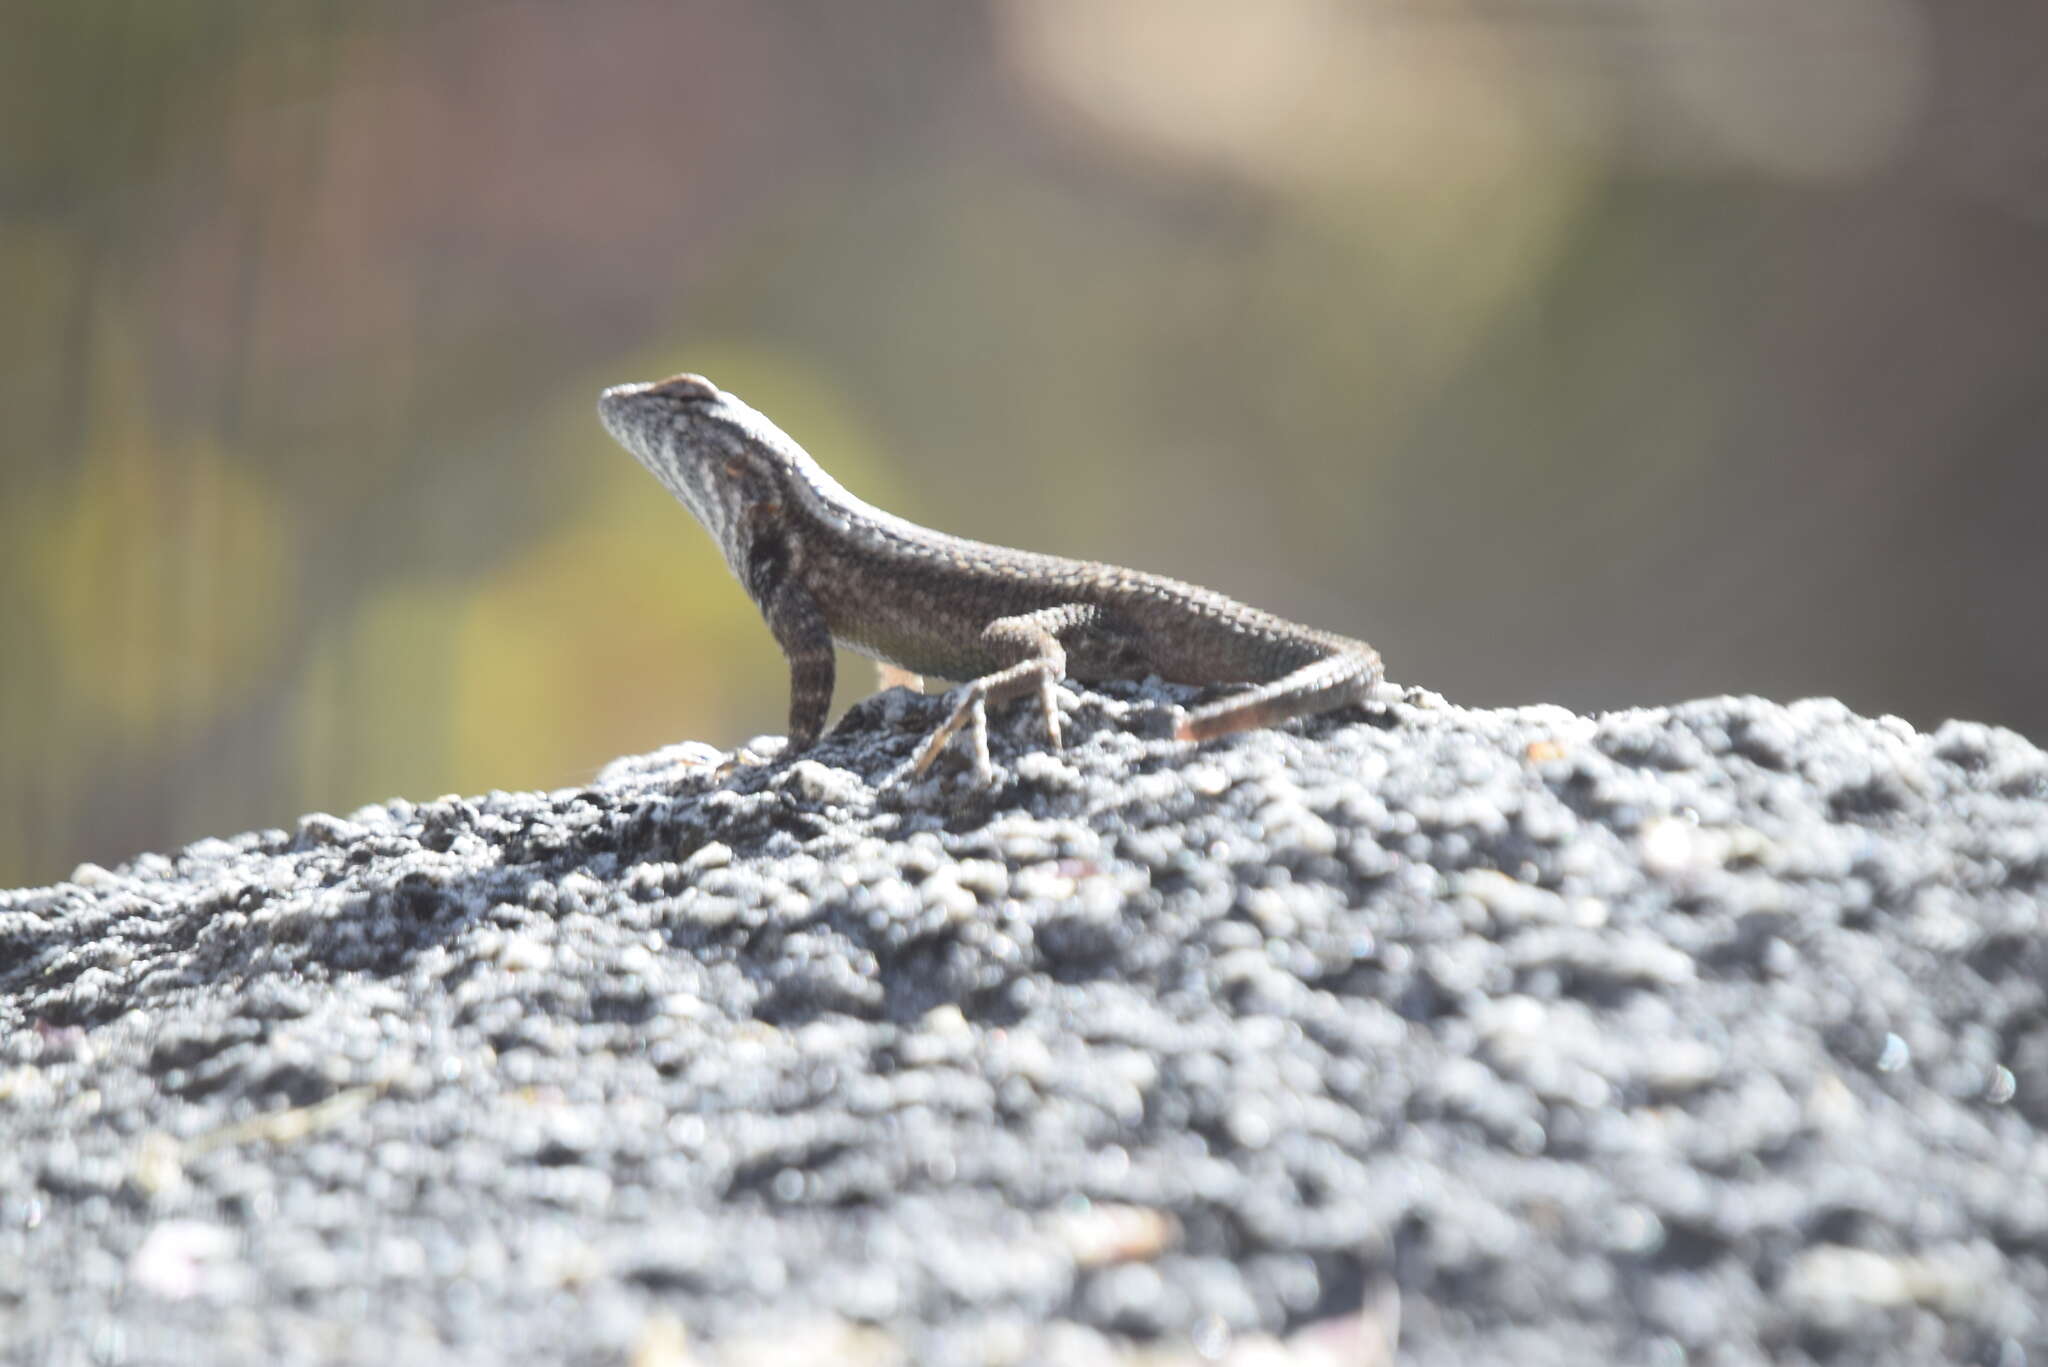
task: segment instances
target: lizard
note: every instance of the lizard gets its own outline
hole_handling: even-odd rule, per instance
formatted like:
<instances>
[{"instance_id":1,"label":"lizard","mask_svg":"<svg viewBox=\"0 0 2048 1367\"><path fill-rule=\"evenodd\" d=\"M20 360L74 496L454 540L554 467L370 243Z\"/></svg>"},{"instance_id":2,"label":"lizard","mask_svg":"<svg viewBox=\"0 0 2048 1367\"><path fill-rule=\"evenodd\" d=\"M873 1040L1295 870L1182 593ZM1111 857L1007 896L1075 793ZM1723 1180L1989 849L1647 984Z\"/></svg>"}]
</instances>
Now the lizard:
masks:
<instances>
[{"instance_id":1,"label":"lizard","mask_svg":"<svg viewBox=\"0 0 2048 1367\"><path fill-rule=\"evenodd\" d=\"M1378 652L1362 641L1300 625L1193 584L1118 566L998 546L931 530L876 508L849 492L767 417L699 375L685 373L660 381L612 386L599 399L599 418L609 433L687 507L714 539L728 567L760 610L791 671L788 756L810 749L822 736L835 683L835 644L917 675L968 681L954 709L917 751L911 772L922 776L957 732L969 730L976 776L991 780L985 707L1036 692L1050 746L1062 746L1055 687L1064 677L1084 682L1158 675L1171 683L1252 685L1181 716L1173 734L1182 741L1201 741L1365 700L1383 675Z\"/></svg>"}]
</instances>

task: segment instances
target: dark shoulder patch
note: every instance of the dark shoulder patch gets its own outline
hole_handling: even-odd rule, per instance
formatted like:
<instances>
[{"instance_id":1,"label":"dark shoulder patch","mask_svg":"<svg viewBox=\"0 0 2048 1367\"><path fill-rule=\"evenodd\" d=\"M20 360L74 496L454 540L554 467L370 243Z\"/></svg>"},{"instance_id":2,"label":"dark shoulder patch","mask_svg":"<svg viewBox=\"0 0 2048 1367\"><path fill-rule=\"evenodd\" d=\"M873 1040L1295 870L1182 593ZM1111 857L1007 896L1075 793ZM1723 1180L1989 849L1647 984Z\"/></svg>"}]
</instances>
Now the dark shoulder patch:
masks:
<instances>
[{"instance_id":1,"label":"dark shoulder patch","mask_svg":"<svg viewBox=\"0 0 2048 1367\"><path fill-rule=\"evenodd\" d=\"M758 602L766 602L786 580L790 569L789 547L784 537L772 531L764 531L756 534L749 543L745 564L745 583L750 596Z\"/></svg>"}]
</instances>

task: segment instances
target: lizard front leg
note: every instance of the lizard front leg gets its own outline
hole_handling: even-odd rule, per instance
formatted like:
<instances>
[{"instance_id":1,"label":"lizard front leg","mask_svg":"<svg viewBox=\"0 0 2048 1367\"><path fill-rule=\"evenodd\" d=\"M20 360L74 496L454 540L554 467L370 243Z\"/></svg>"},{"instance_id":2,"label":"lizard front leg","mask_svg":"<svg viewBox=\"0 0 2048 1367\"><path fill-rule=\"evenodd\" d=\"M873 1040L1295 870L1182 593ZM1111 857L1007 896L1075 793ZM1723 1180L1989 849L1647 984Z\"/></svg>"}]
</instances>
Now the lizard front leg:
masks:
<instances>
[{"instance_id":1,"label":"lizard front leg","mask_svg":"<svg viewBox=\"0 0 2048 1367\"><path fill-rule=\"evenodd\" d=\"M1055 687L1066 674L1067 655L1060 637L1100 625L1102 610L1090 604L1061 605L992 620L981 632L981 642L999 656L1020 656L1014 663L970 682L953 712L922 746L913 762L913 773L922 774L934 761L950 739L964 727L969 727L977 778L986 783L994 776L987 741L986 705L999 704L1034 689L1038 690L1049 742L1056 749L1062 742Z\"/></svg>"},{"instance_id":2,"label":"lizard front leg","mask_svg":"<svg viewBox=\"0 0 2048 1367\"><path fill-rule=\"evenodd\" d=\"M788 661L791 677L789 712L789 746L786 754L794 755L815 745L823 731L835 685L835 661L833 643L826 620L809 591L791 577L776 583L760 603L766 622Z\"/></svg>"}]
</instances>

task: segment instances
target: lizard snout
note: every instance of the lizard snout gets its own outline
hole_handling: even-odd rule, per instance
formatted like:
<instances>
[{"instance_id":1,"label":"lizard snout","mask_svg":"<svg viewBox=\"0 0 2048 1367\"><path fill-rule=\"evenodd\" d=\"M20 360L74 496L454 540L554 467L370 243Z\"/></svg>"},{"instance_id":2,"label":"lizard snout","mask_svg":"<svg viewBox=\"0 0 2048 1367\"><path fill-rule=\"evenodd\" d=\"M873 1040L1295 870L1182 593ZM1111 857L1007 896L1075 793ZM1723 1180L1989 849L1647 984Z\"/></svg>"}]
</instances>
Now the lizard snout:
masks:
<instances>
[{"instance_id":1,"label":"lizard snout","mask_svg":"<svg viewBox=\"0 0 2048 1367\"><path fill-rule=\"evenodd\" d=\"M725 398L715 386L701 376L685 373L661 381L619 384L606 389L600 396L598 410L604 426L630 450L638 450L638 439L633 434L650 425L658 425L680 405L710 404Z\"/></svg>"}]
</instances>

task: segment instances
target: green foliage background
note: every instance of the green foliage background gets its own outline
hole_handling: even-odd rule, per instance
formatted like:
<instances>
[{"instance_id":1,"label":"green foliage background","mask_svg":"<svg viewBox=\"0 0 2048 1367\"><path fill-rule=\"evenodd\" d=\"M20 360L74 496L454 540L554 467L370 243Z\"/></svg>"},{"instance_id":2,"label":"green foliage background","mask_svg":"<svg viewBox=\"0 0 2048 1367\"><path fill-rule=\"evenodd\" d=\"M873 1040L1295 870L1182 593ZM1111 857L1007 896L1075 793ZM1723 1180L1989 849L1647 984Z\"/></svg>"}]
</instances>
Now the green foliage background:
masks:
<instances>
[{"instance_id":1,"label":"green foliage background","mask_svg":"<svg viewBox=\"0 0 2048 1367\"><path fill-rule=\"evenodd\" d=\"M1470 702L1627 706L1721 691L1833 694L1923 723L1966 714L2048 735L2039 611L2048 401L2048 147L2023 54L2048 35L2039 12L1886 0L1642 5L1023 0L1007 4L253 4L81 2L0 9L0 886L386 796L578 784L614 755L689 736L729 744L781 726L785 681L772 643L702 534L596 426L591 405L603 384L697 368L772 415L865 497L954 531L1170 571L1380 644L1395 675ZM872 679L848 661L843 699Z\"/></svg>"}]
</instances>

